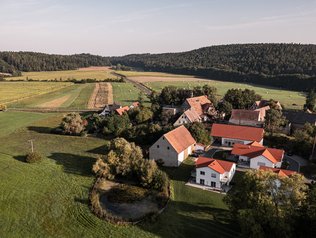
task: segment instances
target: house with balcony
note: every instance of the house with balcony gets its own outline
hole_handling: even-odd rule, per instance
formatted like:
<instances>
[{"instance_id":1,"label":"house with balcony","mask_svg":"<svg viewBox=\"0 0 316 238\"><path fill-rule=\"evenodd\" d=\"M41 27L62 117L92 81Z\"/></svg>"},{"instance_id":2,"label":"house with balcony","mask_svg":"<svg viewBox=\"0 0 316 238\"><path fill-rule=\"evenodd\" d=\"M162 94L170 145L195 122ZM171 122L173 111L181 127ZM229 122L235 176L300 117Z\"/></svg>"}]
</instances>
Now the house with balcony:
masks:
<instances>
[{"instance_id":1,"label":"house with balcony","mask_svg":"<svg viewBox=\"0 0 316 238\"><path fill-rule=\"evenodd\" d=\"M223 186L228 185L232 179L235 173L236 169L236 165L235 163L226 161L213 159L214 158L199 157L196 162L195 176L197 184L209 187L214 189L223 190Z\"/></svg>"}]
</instances>

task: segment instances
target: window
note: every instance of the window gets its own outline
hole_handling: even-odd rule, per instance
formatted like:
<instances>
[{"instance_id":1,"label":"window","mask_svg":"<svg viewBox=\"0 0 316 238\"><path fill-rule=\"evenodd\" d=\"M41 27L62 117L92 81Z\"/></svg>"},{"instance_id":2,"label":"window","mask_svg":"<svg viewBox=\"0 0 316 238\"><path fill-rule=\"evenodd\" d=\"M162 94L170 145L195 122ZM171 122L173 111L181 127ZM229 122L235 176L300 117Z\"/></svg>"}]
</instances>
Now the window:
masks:
<instances>
[{"instance_id":1,"label":"window","mask_svg":"<svg viewBox=\"0 0 316 238\"><path fill-rule=\"evenodd\" d=\"M164 140L166 138L163 137L162 139Z\"/></svg>"},{"instance_id":2,"label":"window","mask_svg":"<svg viewBox=\"0 0 316 238\"><path fill-rule=\"evenodd\" d=\"M200 171L200 175L205 175L205 171Z\"/></svg>"},{"instance_id":3,"label":"window","mask_svg":"<svg viewBox=\"0 0 316 238\"><path fill-rule=\"evenodd\" d=\"M200 184L203 185L205 184L205 180L204 179L200 179Z\"/></svg>"},{"instance_id":4,"label":"window","mask_svg":"<svg viewBox=\"0 0 316 238\"><path fill-rule=\"evenodd\" d=\"M212 178L216 178L216 174L214 173L212 173L211 176Z\"/></svg>"},{"instance_id":5,"label":"window","mask_svg":"<svg viewBox=\"0 0 316 238\"><path fill-rule=\"evenodd\" d=\"M159 145L157 145L157 148L159 148Z\"/></svg>"},{"instance_id":6,"label":"window","mask_svg":"<svg viewBox=\"0 0 316 238\"><path fill-rule=\"evenodd\" d=\"M211 182L211 187L216 187L216 182Z\"/></svg>"},{"instance_id":7,"label":"window","mask_svg":"<svg viewBox=\"0 0 316 238\"><path fill-rule=\"evenodd\" d=\"M258 162L257 165L260 166L265 166L266 164L262 162Z\"/></svg>"},{"instance_id":8,"label":"window","mask_svg":"<svg viewBox=\"0 0 316 238\"><path fill-rule=\"evenodd\" d=\"M170 147L168 145L167 149L170 150Z\"/></svg>"}]
</instances>

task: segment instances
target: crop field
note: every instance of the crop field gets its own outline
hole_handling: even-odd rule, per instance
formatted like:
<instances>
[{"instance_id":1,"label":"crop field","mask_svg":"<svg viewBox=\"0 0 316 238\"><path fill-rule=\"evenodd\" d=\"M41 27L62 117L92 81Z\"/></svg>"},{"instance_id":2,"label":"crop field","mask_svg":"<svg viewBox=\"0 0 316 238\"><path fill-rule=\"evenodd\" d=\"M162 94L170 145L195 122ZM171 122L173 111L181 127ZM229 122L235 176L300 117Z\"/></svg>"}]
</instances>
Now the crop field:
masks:
<instances>
[{"instance_id":1,"label":"crop field","mask_svg":"<svg viewBox=\"0 0 316 238\"><path fill-rule=\"evenodd\" d=\"M184 88L192 88L196 86L202 86L206 84L216 87L218 92L218 98L222 97L226 93L228 89L235 88L256 90L255 91L259 94L265 99L274 99L280 101L282 105L283 105L287 108L298 109L302 109L305 102L305 97L304 93L300 92L286 90L255 85L247 84L236 83L211 80L205 81L199 81L193 82L195 81L186 82L188 81L176 82L171 82L173 81L167 82L166 81L160 82L148 82L143 84L149 87L156 91L159 91L166 86L174 86Z\"/></svg>"},{"instance_id":2,"label":"crop field","mask_svg":"<svg viewBox=\"0 0 316 238\"><path fill-rule=\"evenodd\" d=\"M60 89L52 92L31 97L8 104L9 108L11 107L18 108L68 108L83 109L87 108L89 99L93 91L95 84L94 83L90 84L69 84L69 86ZM40 84L47 84L47 82L43 83ZM59 84L58 82L53 84ZM16 84L21 83L20 81ZM29 83L24 84L30 84Z\"/></svg>"},{"instance_id":3,"label":"crop field","mask_svg":"<svg viewBox=\"0 0 316 238\"><path fill-rule=\"evenodd\" d=\"M100 220L90 212L88 198L89 189L94 181L94 176L91 171L92 166L98 153L104 153L106 141L102 138L84 137L75 137L50 134L50 130L58 125L63 115L14 112L0 113L0 125L10 125L10 128L0 127L0 185L1 189L0 198L0 237L124 237L207 237L211 234L215 237L235 237L239 235L236 223L229 219L227 208L222 200L223 195L188 187L184 185L193 167L192 161L186 161L180 168L167 170L172 180L172 198L166 210L153 221L146 222L133 226L119 226ZM23 156L30 150L29 139L33 139L36 151L41 153L45 157L43 162L36 164L28 164L23 161Z\"/></svg>"},{"instance_id":4,"label":"crop field","mask_svg":"<svg viewBox=\"0 0 316 238\"><path fill-rule=\"evenodd\" d=\"M55 91L62 89L63 89L72 85L72 83L65 82L61 83L43 82L1 82L0 85L0 103L7 103L11 102L36 95L40 95Z\"/></svg>"},{"instance_id":5,"label":"crop field","mask_svg":"<svg viewBox=\"0 0 316 238\"><path fill-rule=\"evenodd\" d=\"M48 81L58 81L73 80L92 79L100 80L109 79L118 79L118 77L111 74L112 70L111 70L107 67L95 67L93 68L82 68L77 70L55 71L33 72L24 72L23 71L22 76L14 77L9 77L5 79L8 80L29 80L31 79L37 81L47 80Z\"/></svg>"}]
</instances>

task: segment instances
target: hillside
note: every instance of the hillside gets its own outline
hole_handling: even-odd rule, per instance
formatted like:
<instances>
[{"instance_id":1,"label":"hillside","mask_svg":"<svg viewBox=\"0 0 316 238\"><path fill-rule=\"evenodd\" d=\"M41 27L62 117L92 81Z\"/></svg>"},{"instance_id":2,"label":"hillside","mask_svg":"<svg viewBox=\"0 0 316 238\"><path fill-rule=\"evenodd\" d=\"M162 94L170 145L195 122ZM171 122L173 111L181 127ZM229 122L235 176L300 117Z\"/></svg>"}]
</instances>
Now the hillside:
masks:
<instances>
[{"instance_id":1,"label":"hillside","mask_svg":"<svg viewBox=\"0 0 316 238\"><path fill-rule=\"evenodd\" d=\"M48 71L67 70L71 70L76 69L81 67L96 66L105 66L110 65L109 59L105 57L92 55L88 54L64 55L53 55L41 53L27 52L0 52L0 72L5 73L10 73L15 76L19 76L21 71L27 72L34 71Z\"/></svg>"},{"instance_id":2,"label":"hillside","mask_svg":"<svg viewBox=\"0 0 316 238\"><path fill-rule=\"evenodd\" d=\"M236 44L234 45L226 45L206 47L186 52L178 53L150 54L136 54L119 57L114 57L110 58L112 64L120 63L129 66L141 68L146 70L170 72L184 74L190 74L215 79L228 81L247 82L271 86L283 87L291 89L301 90L305 90L316 86L316 45L284 44Z\"/></svg>"}]
</instances>

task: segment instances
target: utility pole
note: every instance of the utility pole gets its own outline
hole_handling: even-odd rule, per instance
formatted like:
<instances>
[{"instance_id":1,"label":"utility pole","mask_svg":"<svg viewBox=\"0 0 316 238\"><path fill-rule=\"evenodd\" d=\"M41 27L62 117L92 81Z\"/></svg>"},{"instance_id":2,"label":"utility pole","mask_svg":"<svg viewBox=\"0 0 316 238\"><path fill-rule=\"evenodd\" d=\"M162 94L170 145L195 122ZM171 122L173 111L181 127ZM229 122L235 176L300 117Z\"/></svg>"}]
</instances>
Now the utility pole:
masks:
<instances>
[{"instance_id":1,"label":"utility pole","mask_svg":"<svg viewBox=\"0 0 316 238\"><path fill-rule=\"evenodd\" d=\"M31 152L33 153L34 152L34 148L33 139L29 140L28 141L30 142L31 146Z\"/></svg>"}]
</instances>

